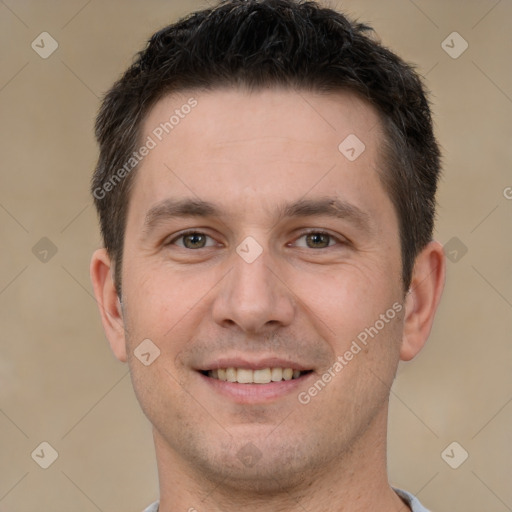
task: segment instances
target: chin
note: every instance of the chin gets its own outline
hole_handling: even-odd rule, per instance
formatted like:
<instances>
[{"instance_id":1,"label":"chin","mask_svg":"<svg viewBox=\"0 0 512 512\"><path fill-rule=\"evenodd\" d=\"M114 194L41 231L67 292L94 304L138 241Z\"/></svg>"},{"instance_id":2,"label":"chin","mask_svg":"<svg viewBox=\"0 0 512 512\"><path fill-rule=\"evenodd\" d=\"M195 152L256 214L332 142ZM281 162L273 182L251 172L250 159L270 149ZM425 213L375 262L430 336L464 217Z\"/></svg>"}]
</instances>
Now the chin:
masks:
<instances>
[{"instance_id":1,"label":"chin","mask_svg":"<svg viewBox=\"0 0 512 512\"><path fill-rule=\"evenodd\" d=\"M268 498L272 495L282 495L284 491L292 492L296 488L303 486L315 471L321 471L330 455L323 453L317 447L305 445L300 438L277 436L269 443L269 432L265 430L265 435L255 435L237 436L236 440L232 438L225 444L217 438L214 445L192 447L189 443L189 448L195 452L192 458L187 453L187 459L192 460L196 470L200 470L201 476L215 487L219 485L233 493L246 493L254 497L260 495Z\"/></svg>"},{"instance_id":2,"label":"chin","mask_svg":"<svg viewBox=\"0 0 512 512\"><path fill-rule=\"evenodd\" d=\"M223 463L216 465L212 465L203 474L215 484L222 482L223 488L238 494L242 493L269 498L273 495L282 495L284 490L290 492L304 485L306 480L311 473L311 465L304 462L308 459L303 459L301 463L290 464L286 462L270 461L264 463L262 459L252 467L245 466L237 460L230 464Z\"/></svg>"}]
</instances>

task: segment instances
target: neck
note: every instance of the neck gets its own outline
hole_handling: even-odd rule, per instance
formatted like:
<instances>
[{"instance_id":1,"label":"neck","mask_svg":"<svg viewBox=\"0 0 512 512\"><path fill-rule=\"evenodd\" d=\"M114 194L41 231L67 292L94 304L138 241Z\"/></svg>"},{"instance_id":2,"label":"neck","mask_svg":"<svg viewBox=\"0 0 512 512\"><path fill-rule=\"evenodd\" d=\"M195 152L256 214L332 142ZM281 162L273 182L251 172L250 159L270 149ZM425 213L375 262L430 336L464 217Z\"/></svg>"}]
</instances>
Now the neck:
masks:
<instances>
[{"instance_id":1,"label":"neck","mask_svg":"<svg viewBox=\"0 0 512 512\"><path fill-rule=\"evenodd\" d=\"M205 475L201 468L181 459L155 429L154 436L160 484L160 512L190 511L207 512L274 512L279 511L296 512L360 512L377 509L381 512L404 512L409 509L389 486L386 468L386 433L387 411L386 409L347 451L327 462L321 469L301 475L293 482L279 481L279 470L268 480L273 482L267 486L263 482L260 486L250 485L242 487L237 483L233 484L230 477L215 483Z\"/></svg>"}]
</instances>

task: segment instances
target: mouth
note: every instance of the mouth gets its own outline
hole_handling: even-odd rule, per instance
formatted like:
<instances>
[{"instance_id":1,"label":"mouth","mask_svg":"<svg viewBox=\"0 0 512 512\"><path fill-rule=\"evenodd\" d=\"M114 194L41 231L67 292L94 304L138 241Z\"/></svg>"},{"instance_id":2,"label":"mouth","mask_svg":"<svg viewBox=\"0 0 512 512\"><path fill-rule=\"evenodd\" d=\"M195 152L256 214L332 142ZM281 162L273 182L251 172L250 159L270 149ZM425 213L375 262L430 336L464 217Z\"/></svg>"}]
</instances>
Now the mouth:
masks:
<instances>
[{"instance_id":1,"label":"mouth","mask_svg":"<svg viewBox=\"0 0 512 512\"><path fill-rule=\"evenodd\" d=\"M312 372L312 370L300 370L287 367L270 367L258 369L228 367L209 370L201 370L200 373L209 378L226 382L244 384L267 384L300 379L302 377Z\"/></svg>"},{"instance_id":2,"label":"mouth","mask_svg":"<svg viewBox=\"0 0 512 512\"><path fill-rule=\"evenodd\" d=\"M316 374L316 370L308 364L295 361L286 358L269 355L249 358L238 355L227 355L204 363L195 369L201 380L214 395L226 398L232 403L241 405L274 404L280 400L289 399L302 388L307 386Z\"/></svg>"}]
</instances>

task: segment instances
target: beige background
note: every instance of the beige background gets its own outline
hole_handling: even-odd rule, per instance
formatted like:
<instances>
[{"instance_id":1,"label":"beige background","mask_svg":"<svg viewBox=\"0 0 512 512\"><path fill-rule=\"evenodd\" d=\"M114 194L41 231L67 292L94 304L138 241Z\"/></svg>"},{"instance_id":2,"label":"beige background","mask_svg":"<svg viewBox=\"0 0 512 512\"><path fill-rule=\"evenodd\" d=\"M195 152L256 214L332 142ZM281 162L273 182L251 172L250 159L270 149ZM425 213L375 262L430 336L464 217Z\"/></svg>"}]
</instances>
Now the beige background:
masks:
<instances>
[{"instance_id":1,"label":"beige background","mask_svg":"<svg viewBox=\"0 0 512 512\"><path fill-rule=\"evenodd\" d=\"M0 72L0 226L2 254L0 280L0 512L138 512L157 497L157 476L150 428L133 395L127 368L113 358L104 336L91 290L88 269L91 252L100 245L95 213L87 189L97 154L91 128L101 97L155 30L194 9L206 6L202 1L71 0L67 1L4 0L0 2L0 41L2 57ZM436 512L504 512L512 510L512 444L511 313L512 301L511 242L512 188L512 75L510 66L512 10L511 0L451 1L340 1L339 8L373 25L385 44L419 67L432 91L438 137L443 145L445 174L440 187L437 238L448 246L451 256L444 298L429 344L416 360L400 367L391 400L389 466L392 483L415 493ZM45 30L60 44L56 52L44 60L31 47L31 42ZM470 454L458 469L451 469L440 454L455 440ZM45 440L58 451L58 459L45 471L30 455ZM470 44L461 56L453 60L440 44L455 30ZM51 240L58 252L44 263L32 250L44 236ZM449 460L458 462L462 449L456 447ZM461 244L468 248L462 257Z\"/></svg>"}]
</instances>

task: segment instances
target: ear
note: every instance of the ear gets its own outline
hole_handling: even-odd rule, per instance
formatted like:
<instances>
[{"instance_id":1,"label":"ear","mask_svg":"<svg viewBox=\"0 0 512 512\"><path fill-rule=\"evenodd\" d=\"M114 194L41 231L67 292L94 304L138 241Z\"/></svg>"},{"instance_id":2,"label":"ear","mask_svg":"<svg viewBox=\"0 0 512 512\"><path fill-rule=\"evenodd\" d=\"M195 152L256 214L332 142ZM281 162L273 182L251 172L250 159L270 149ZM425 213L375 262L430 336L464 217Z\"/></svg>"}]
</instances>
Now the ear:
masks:
<instances>
[{"instance_id":1,"label":"ear","mask_svg":"<svg viewBox=\"0 0 512 512\"><path fill-rule=\"evenodd\" d=\"M106 249L99 249L93 254L90 267L90 273L96 299L100 312L104 329L112 350L117 358L123 362L127 362L125 331L121 305L116 289L113 277L113 268L111 260Z\"/></svg>"},{"instance_id":2,"label":"ear","mask_svg":"<svg viewBox=\"0 0 512 512\"><path fill-rule=\"evenodd\" d=\"M404 328L400 356L401 360L408 361L417 355L423 347L431 331L436 310L440 301L445 282L446 266L446 261L442 245L435 241L431 241L418 255L415 262L410 288L405 301L405 309Z\"/></svg>"}]
</instances>

